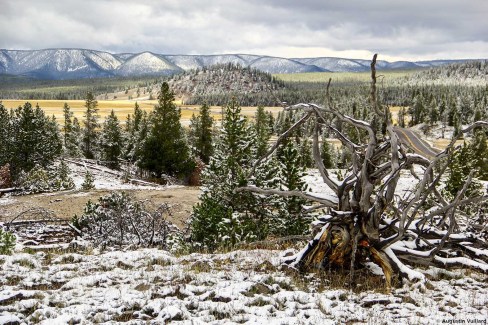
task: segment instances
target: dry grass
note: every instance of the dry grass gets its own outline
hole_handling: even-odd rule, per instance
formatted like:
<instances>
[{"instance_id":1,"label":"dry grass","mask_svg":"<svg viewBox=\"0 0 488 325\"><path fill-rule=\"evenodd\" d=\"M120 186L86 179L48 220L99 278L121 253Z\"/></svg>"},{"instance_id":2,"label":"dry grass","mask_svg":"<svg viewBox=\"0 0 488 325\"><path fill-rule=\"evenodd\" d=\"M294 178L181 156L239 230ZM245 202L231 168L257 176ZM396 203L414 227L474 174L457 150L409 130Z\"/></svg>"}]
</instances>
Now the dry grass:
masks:
<instances>
[{"instance_id":1,"label":"dry grass","mask_svg":"<svg viewBox=\"0 0 488 325\"><path fill-rule=\"evenodd\" d=\"M60 124L63 124L63 109L64 103L68 103L73 113L80 121L83 120L83 116L85 109L83 100L1 100L2 104L7 108L16 108L25 104L25 102L29 102L33 105L38 104L45 112L49 116L54 115ZM128 115L133 113L136 100L98 100L99 113L102 119L109 115L113 109L120 121L125 121ZM181 101L178 100L174 102L181 108L181 117L183 124L187 124L193 114L198 115L200 105L181 105ZM142 110L149 112L153 110L154 106L158 102L155 100L145 100L137 102ZM221 116L222 108L218 106L211 106L211 113L215 120L221 120ZM256 111L256 107L242 107L242 111L243 115L253 117ZM279 107L266 107L265 109L276 115L283 108Z\"/></svg>"},{"instance_id":2,"label":"dry grass","mask_svg":"<svg viewBox=\"0 0 488 325\"><path fill-rule=\"evenodd\" d=\"M0 221L9 221L20 213L34 207L40 207L52 211L56 217L69 220L74 214L81 215L88 200L96 203L100 197L108 194L110 190L94 190L85 193L83 192L71 191L51 193L49 195L43 194L38 194L22 196L18 196L5 204L0 205ZM184 228L193 206L197 202L201 190L197 187L183 187L179 188L171 188L164 190L125 190L132 194L139 200L147 200L156 207L163 203L167 203L173 205L173 214L170 220L176 224L180 229Z\"/></svg>"},{"instance_id":3,"label":"dry grass","mask_svg":"<svg viewBox=\"0 0 488 325\"><path fill-rule=\"evenodd\" d=\"M368 70L364 72L315 72L283 74L274 74L273 76L278 78L284 81L291 82L327 82L331 77L333 83L362 82L369 82L371 79L371 74ZM381 82L384 78L386 81L401 78L412 74L418 72L418 70L388 70L386 71L378 70L378 81Z\"/></svg>"},{"instance_id":4,"label":"dry grass","mask_svg":"<svg viewBox=\"0 0 488 325\"><path fill-rule=\"evenodd\" d=\"M448 146L451 141L451 139L437 139L433 140L433 145L435 148L444 149ZM457 140L456 142L456 146L458 145L462 145L464 141L465 140Z\"/></svg>"}]
</instances>

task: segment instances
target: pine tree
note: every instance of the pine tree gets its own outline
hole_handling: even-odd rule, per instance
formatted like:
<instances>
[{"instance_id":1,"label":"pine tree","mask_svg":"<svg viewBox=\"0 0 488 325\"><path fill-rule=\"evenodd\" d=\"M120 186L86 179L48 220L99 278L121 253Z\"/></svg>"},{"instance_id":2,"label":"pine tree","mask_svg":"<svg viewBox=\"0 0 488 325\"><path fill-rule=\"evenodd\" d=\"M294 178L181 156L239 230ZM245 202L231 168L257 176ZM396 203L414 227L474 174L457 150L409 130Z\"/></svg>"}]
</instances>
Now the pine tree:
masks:
<instances>
[{"instance_id":1,"label":"pine tree","mask_svg":"<svg viewBox=\"0 0 488 325\"><path fill-rule=\"evenodd\" d=\"M285 147L282 155L280 158L281 167L280 165L281 190L290 190L306 191L307 186L302 179L305 174L305 166L298 163L300 160L300 155L294 142L289 142ZM307 231L310 220L304 215L302 213L303 206L306 202L304 199L292 196L292 197L281 198L281 207L279 215L279 219L283 226L281 230L277 235L285 236L292 235L302 235Z\"/></svg>"},{"instance_id":2,"label":"pine tree","mask_svg":"<svg viewBox=\"0 0 488 325\"><path fill-rule=\"evenodd\" d=\"M213 152L213 148L212 144L213 140L212 130L213 126L213 119L210 115L210 107L206 104L200 107L200 114L197 116L193 114L190 123L190 141L194 155L199 157L207 165Z\"/></svg>"},{"instance_id":3,"label":"pine tree","mask_svg":"<svg viewBox=\"0 0 488 325\"><path fill-rule=\"evenodd\" d=\"M434 125L439 119L439 112L437 107L436 106L432 106L429 111L429 121L430 125Z\"/></svg>"},{"instance_id":4,"label":"pine tree","mask_svg":"<svg viewBox=\"0 0 488 325\"><path fill-rule=\"evenodd\" d=\"M322 139L321 154L322 160L325 168L330 169L330 168L334 168L334 160L333 149L329 143L328 142L326 137L324 136Z\"/></svg>"},{"instance_id":5,"label":"pine tree","mask_svg":"<svg viewBox=\"0 0 488 325\"><path fill-rule=\"evenodd\" d=\"M10 158L12 175L16 178L21 171L29 172L35 165L45 168L51 164L61 153L62 149L62 143L55 117L50 118L46 117L42 109L38 105L34 110L29 102L15 110L11 122L12 123L11 154Z\"/></svg>"},{"instance_id":6,"label":"pine tree","mask_svg":"<svg viewBox=\"0 0 488 325\"><path fill-rule=\"evenodd\" d=\"M464 143L460 149L453 154L451 163L449 163L448 176L444 190L444 194L450 199L452 200L463 187L468 176L473 169L476 168L476 163L473 157L474 153L470 145ZM481 187L480 183L474 178L465 195L468 197L475 196L479 196Z\"/></svg>"},{"instance_id":7,"label":"pine tree","mask_svg":"<svg viewBox=\"0 0 488 325\"><path fill-rule=\"evenodd\" d=\"M225 108L225 114L220 135L216 142L214 154L204 172L202 178L204 190L199 203L194 207L191 221L192 239L196 242L211 250L221 245L233 245L239 241L255 239L257 225L254 221L252 211L257 209L253 194L234 191L237 187L247 185L246 172L254 160L255 154L253 150L253 131L241 114L241 109L234 99Z\"/></svg>"},{"instance_id":8,"label":"pine tree","mask_svg":"<svg viewBox=\"0 0 488 325\"><path fill-rule=\"evenodd\" d=\"M96 150L97 150L96 146L98 138L98 134L97 129L99 127L98 118L99 120L98 109L98 103L91 92L87 92L85 99L85 106L86 110L84 116L85 120L83 121L84 125L83 134L83 153L86 158L91 159L95 158Z\"/></svg>"},{"instance_id":9,"label":"pine tree","mask_svg":"<svg viewBox=\"0 0 488 325\"><path fill-rule=\"evenodd\" d=\"M398 126L404 128L405 126L405 111L404 107L400 107L398 114Z\"/></svg>"},{"instance_id":10,"label":"pine tree","mask_svg":"<svg viewBox=\"0 0 488 325\"><path fill-rule=\"evenodd\" d=\"M87 191L95 188L94 181L94 179L92 173L87 170L85 173L84 180L81 186L83 190Z\"/></svg>"},{"instance_id":11,"label":"pine tree","mask_svg":"<svg viewBox=\"0 0 488 325\"><path fill-rule=\"evenodd\" d=\"M453 118L453 122L454 130L453 137L457 137L461 132L461 124L459 116L456 111L454 114Z\"/></svg>"},{"instance_id":12,"label":"pine tree","mask_svg":"<svg viewBox=\"0 0 488 325\"><path fill-rule=\"evenodd\" d=\"M257 137L256 136L257 156L261 157L265 155L268 147L268 142L271 136L272 129L268 126L270 125L270 120L269 115L267 115L265 111L263 106L258 106L257 109L254 126Z\"/></svg>"},{"instance_id":13,"label":"pine tree","mask_svg":"<svg viewBox=\"0 0 488 325\"><path fill-rule=\"evenodd\" d=\"M470 145L472 152L472 157L473 167L477 169L479 178L482 180L488 181L488 152L487 137L486 133L482 130L477 130Z\"/></svg>"},{"instance_id":14,"label":"pine tree","mask_svg":"<svg viewBox=\"0 0 488 325\"><path fill-rule=\"evenodd\" d=\"M474 114L474 121L479 121L483 120L483 115L481 110L479 109L477 109ZM473 133L476 134L477 132L482 130L482 128L480 127L476 127L473 129Z\"/></svg>"},{"instance_id":15,"label":"pine tree","mask_svg":"<svg viewBox=\"0 0 488 325\"><path fill-rule=\"evenodd\" d=\"M12 155L11 148L12 143L12 139L10 135L12 134L11 124L11 120L10 115L8 111L0 101L0 167L5 165L5 164L9 163Z\"/></svg>"},{"instance_id":16,"label":"pine tree","mask_svg":"<svg viewBox=\"0 0 488 325\"><path fill-rule=\"evenodd\" d=\"M63 110L64 122L63 131L64 145L66 149L68 141L69 136L72 131L72 122L73 114L70 110L70 105L69 107L68 103L64 103Z\"/></svg>"},{"instance_id":17,"label":"pine tree","mask_svg":"<svg viewBox=\"0 0 488 325\"><path fill-rule=\"evenodd\" d=\"M107 162L107 166L113 169L119 169L119 158L122 152L123 143L122 132L118 119L115 115L114 111L112 110L110 115L106 119L103 125L103 128L101 136L101 151L102 159Z\"/></svg>"},{"instance_id":18,"label":"pine tree","mask_svg":"<svg viewBox=\"0 0 488 325\"><path fill-rule=\"evenodd\" d=\"M310 140L308 138L304 137L304 139L303 137L298 145L299 154L299 158L297 161L300 165L301 166L305 168L311 168L314 166L314 162L312 154L312 148Z\"/></svg>"},{"instance_id":19,"label":"pine tree","mask_svg":"<svg viewBox=\"0 0 488 325\"><path fill-rule=\"evenodd\" d=\"M144 138L141 138L141 129L144 127L148 127L143 125L143 123L146 123L147 113L140 108L138 103L136 102L134 106L134 113L128 116L126 124L126 130L127 138L126 145L124 149L124 158L130 161L134 162L138 160L141 146L145 139L145 135L147 134L147 130L145 130Z\"/></svg>"},{"instance_id":20,"label":"pine tree","mask_svg":"<svg viewBox=\"0 0 488 325\"><path fill-rule=\"evenodd\" d=\"M425 109L424 102L424 98L420 95L419 95L414 98L414 102L412 106L409 111L411 118L409 125L411 126L416 125L425 121L426 110Z\"/></svg>"},{"instance_id":21,"label":"pine tree","mask_svg":"<svg viewBox=\"0 0 488 325\"><path fill-rule=\"evenodd\" d=\"M73 114L70 109L69 105L65 102L63 109L64 120L63 135L64 152L66 156L73 157L78 157L80 154L79 146L80 130L79 121L75 118L73 118Z\"/></svg>"},{"instance_id":22,"label":"pine tree","mask_svg":"<svg viewBox=\"0 0 488 325\"><path fill-rule=\"evenodd\" d=\"M62 159L58 167L58 174L60 185L59 183L60 189L71 189L75 187L74 182L72 178L70 176L70 170L68 166L64 161Z\"/></svg>"},{"instance_id":23,"label":"pine tree","mask_svg":"<svg viewBox=\"0 0 488 325\"><path fill-rule=\"evenodd\" d=\"M168 174L174 176L178 175L183 176L189 174L194 165L190 158L188 145L184 136L184 131L180 123L181 110L174 103L174 93L169 89L169 85L163 81L158 99L158 103L151 117L151 129L143 148L141 159L139 163L140 167L152 172L159 178L164 174Z\"/></svg>"}]
</instances>

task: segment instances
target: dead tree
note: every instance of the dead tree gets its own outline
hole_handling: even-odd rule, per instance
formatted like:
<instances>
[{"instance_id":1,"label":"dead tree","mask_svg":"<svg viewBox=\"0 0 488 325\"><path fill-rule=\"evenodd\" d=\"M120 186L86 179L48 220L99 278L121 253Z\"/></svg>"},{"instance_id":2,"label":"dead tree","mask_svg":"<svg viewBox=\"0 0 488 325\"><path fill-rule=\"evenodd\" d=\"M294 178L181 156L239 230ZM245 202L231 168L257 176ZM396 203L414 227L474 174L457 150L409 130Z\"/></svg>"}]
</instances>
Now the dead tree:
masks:
<instances>
[{"instance_id":1,"label":"dead tree","mask_svg":"<svg viewBox=\"0 0 488 325\"><path fill-rule=\"evenodd\" d=\"M378 136L373 124L347 116L334 107L329 91L331 79L327 86L327 102L325 107L311 103L302 103L286 107L284 111L297 110L303 111L303 116L281 135L266 155L256 162L256 166L271 157L283 139L309 120L314 120L313 153L316 167L330 191L322 195L293 191L285 191L248 186L237 189L266 195L299 196L317 203L319 207L326 208L326 215L320 218L321 229L302 251L285 261L291 266L303 271L322 269L339 268L350 270L352 278L355 269L370 260L382 268L389 287L393 274L413 280L424 280L423 275L410 267L415 265L460 266L471 267L488 273L488 253L486 242L474 233L468 232L460 226L463 222L459 210L463 205L485 201L488 196L466 197L465 193L472 180L472 174L452 202L443 197L438 187L443 174L455 149L455 137L445 149L430 160L419 154L409 153L401 142L389 116L387 107L380 104L377 98L375 63L378 55L374 55L371 65L370 107L375 117L387 125L387 134L383 138ZM323 165L319 148L319 131L324 126L331 130L352 155L352 163L342 182L335 181ZM404 170L415 175L413 166L420 166L424 171L415 190L402 198L396 191ZM365 143L355 143L336 128L326 115L363 131L367 136ZM487 127L488 122L478 121L461 131L466 133L477 127ZM427 208L426 201L435 203Z\"/></svg>"}]
</instances>

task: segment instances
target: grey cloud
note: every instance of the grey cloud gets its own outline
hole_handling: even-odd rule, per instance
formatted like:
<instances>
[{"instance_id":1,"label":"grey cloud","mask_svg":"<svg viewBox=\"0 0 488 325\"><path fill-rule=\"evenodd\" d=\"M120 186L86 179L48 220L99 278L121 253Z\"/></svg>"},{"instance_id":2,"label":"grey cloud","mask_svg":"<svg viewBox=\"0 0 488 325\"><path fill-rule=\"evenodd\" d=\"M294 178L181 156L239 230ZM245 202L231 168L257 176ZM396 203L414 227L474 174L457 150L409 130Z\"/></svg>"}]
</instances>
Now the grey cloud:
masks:
<instances>
[{"instance_id":1,"label":"grey cloud","mask_svg":"<svg viewBox=\"0 0 488 325\"><path fill-rule=\"evenodd\" d=\"M291 56L291 49L302 48L322 49L322 53L340 53L350 51L374 52L379 50L389 56L402 58L477 57L486 50L488 42L488 21L485 16L488 11L488 0L459 1L455 0L366 1L280 0L209 0L204 2L199 0L131 1L91 0L2 0L2 9L0 13L0 48L35 49L53 47L78 47L120 52L133 52L148 51L170 54L203 54L259 51L262 55Z\"/></svg>"}]
</instances>

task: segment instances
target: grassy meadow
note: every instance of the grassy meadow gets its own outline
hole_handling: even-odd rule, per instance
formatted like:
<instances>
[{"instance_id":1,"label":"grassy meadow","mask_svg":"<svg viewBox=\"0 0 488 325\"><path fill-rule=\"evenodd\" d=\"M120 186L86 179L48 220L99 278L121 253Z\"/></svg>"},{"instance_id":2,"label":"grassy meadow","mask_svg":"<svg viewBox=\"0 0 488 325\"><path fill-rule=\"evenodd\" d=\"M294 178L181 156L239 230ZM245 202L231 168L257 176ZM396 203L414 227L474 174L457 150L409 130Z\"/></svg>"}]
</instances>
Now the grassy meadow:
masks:
<instances>
[{"instance_id":1,"label":"grassy meadow","mask_svg":"<svg viewBox=\"0 0 488 325\"><path fill-rule=\"evenodd\" d=\"M64 103L68 103L75 117L82 121L85 109L83 100L0 100L7 109L16 108L25 104L25 102L29 102L34 106L38 104L45 112L49 116L54 115L59 123L63 125L63 109ZM128 115L133 113L136 100L98 100L99 113L102 120L113 110L120 121L125 121ZM183 125L188 125L192 115L198 114L200 105L182 105L180 101L174 101L181 109L181 119ZM158 100L145 100L137 102L140 108L148 112L152 111ZM221 119L222 108L219 106L211 106L211 114L215 120L220 121ZM247 116L252 117L256 111L256 107L242 107L242 113ZM283 108L279 107L266 107L265 109L272 112L275 116Z\"/></svg>"},{"instance_id":2,"label":"grassy meadow","mask_svg":"<svg viewBox=\"0 0 488 325\"><path fill-rule=\"evenodd\" d=\"M286 82L328 82L329 78L332 78L332 83L344 83L367 82L371 81L371 72L317 72L285 74L273 74L273 76ZM378 70L377 73L378 82L385 80L389 80L398 79L410 75L419 71L420 70L415 69L413 70L394 70L384 71Z\"/></svg>"}]
</instances>

